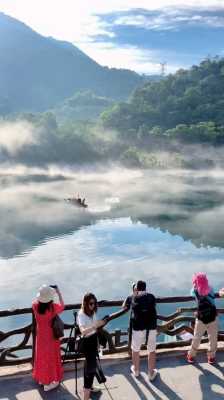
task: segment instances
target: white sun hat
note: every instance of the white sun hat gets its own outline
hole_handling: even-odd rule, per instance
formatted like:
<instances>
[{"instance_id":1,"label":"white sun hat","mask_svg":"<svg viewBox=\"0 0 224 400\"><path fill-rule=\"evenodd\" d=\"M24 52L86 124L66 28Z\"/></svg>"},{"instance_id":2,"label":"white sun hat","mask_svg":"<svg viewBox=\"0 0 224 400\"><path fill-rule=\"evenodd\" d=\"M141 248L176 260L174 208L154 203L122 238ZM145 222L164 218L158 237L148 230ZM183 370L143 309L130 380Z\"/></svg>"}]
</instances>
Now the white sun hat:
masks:
<instances>
[{"instance_id":1,"label":"white sun hat","mask_svg":"<svg viewBox=\"0 0 224 400\"><path fill-rule=\"evenodd\" d=\"M38 292L36 297L38 301L40 301L42 303L47 303L54 300L55 290L51 287L44 284L39 288L39 292Z\"/></svg>"}]
</instances>

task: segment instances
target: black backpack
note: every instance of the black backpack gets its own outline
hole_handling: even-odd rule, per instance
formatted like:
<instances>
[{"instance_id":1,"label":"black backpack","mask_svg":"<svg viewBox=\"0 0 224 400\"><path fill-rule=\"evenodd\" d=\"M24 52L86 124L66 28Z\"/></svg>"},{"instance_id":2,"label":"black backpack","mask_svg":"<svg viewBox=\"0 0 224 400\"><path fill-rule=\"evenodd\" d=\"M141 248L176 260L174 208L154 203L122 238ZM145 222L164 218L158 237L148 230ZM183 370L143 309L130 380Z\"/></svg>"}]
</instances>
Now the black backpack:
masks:
<instances>
[{"instance_id":1,"label":"black backpack","mask_svg":"<svg viewBox=\"0 0 224 400\"><path fill-rule=\"evenodd\" d=\"M147 294L140 295L135 296L132 301L132 319L133 329L136 330L141 330L148 329L152 323L156 325L156 318L155 299L153 295L146 293Z\"/></svg>"},{"instance_id":2,"label":"black backpack","mask_svg":"<svg viewBox=\"0 0 224 400\"><path fill-rule=\"evenodd\" d=\"M213 297L209 295L205 296L202 296L197 293L199 292L196 292L196 295L198 302L197 316L198 320L200 320L205 324L207 324L214 321L217 315L217 313L216 306L212 304L208 297L213 298Z\"/></svg>"}]
</instances>

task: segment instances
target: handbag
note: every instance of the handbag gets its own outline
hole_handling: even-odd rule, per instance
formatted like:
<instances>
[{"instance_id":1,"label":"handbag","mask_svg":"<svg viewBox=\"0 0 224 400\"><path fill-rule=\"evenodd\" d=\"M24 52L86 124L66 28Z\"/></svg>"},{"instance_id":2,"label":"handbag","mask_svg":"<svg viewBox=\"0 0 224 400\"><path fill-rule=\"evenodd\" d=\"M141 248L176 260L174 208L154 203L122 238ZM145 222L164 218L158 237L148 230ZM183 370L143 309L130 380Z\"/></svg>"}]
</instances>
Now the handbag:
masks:
<instances>
[{"instance_id":1,"label":"handbag","mask_svg":"<svg viewBox=\"0 0 224 400\"><path fill-rule=\"evenodd\" d=\"M57 315L53 318L52 323L52 325L53 335L55 339L58 339L64 336L64 324L60 317Z\"/></svg>"}]
</instances>

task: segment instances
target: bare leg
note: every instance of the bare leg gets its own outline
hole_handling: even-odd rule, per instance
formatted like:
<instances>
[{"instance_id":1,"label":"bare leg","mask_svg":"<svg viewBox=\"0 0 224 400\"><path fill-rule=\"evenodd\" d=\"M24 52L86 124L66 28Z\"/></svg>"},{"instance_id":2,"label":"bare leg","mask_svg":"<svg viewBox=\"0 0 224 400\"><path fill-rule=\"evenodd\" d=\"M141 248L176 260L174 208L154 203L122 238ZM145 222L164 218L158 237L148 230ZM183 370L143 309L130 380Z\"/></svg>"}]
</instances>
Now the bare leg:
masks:
<instances>
[{"instance_id":1,"label":"bare leg","mask_svg":"<svg viewBox=\"0 0 224 400\"><path fill-rule=\"evenodd\" d=\"M139 352L132 351L132 361L136 372L138 373L139 371L140 363L140 359Z\"/></svg>"},{"instance_id":2,"label":"bare leg","mask_svg":"<svg viewBox=\"0 0 224 400\"><path fill-rule=\"evenodd\" d=\"M84 400L89 400L90 398L90 389L85 389L84 387Z\"/></svg>"},{"instance_id":3,"label":"bare leg","mask_svg":"<svg viewBox=\"0 0 224 400\"><path fill-rule=\"evenodd\" d=\"M153 352L149 352L148 355L148 369L149 375L152 375L155 368L156 358L156 353L155 351Z\"/></svg>"}]
</instances>

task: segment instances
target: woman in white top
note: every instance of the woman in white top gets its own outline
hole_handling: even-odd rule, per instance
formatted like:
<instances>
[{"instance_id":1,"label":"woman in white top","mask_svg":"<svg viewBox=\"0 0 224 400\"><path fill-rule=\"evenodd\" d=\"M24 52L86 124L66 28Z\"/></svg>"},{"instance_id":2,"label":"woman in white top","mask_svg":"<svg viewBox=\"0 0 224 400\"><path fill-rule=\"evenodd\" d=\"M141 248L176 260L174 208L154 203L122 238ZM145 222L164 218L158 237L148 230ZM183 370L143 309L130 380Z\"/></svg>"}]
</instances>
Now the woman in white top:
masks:
<instances>
[{"instance_id":1,"label":"woman in white top","mask_svg":"<svg viewBox=\"0 0 224 400\"><path fill-rule=\"evenodd\" d=\"M85 357L84 374L84 400L88 400L90 397L91 390L93 383L94 378L96 371L96 359L98 350L97 329L105 325L105 320L97 320L96 314L97 310L97 300L94 294L88 293L84 295L81 309L78 314L78 323L82 336L85 338L84 343L84 353Z\"/></svg>"}]
</instances>

